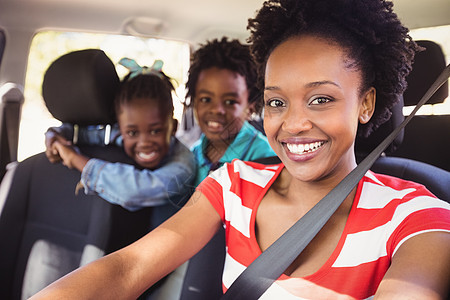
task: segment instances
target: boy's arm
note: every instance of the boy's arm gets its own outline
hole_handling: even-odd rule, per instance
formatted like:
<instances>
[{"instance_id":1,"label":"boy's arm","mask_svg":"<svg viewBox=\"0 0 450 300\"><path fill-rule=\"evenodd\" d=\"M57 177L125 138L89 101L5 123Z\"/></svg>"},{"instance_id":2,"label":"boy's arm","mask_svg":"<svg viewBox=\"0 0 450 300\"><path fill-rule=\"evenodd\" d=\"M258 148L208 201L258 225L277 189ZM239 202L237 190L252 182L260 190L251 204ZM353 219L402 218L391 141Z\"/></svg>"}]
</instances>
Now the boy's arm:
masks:
<instances>
[{"instance_id":1,"label":"boy's arm","mask_svg":"<svg viewBox=\"0 0 450 300\"><path fill-rule=\"evenodd\" d=\"M376 294L375 299L445 299L449 292L450 282L450 233L446 232L427 232L412 237L403 243L399 248L393 257L392 263L379 286Z\"/></svg>"},{"instance_id":2,"label":"boy's arm","mask_svg":"<svg viewBox=\"0 0 450 300\"><path fill-rule=\"evenodd\" d=\"M135 299L151 285L183 263L201 249L211 238L221 225L221 219L213 207L203 194L196 192L185 206L176 214L156 229L129 246L85 266L73 272L59 280L31 298L32 299Z\"/></svg>"}]
</instances>

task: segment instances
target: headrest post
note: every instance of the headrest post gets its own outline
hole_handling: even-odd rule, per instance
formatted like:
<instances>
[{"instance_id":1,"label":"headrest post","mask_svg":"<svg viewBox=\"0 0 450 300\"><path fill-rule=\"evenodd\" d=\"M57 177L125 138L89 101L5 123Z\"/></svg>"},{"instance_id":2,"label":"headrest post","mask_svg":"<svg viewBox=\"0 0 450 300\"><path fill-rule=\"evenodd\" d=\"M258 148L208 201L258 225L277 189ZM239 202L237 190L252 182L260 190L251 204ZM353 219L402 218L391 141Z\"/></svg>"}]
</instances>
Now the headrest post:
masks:
<instances>
[{"instance_id":1,"label":"headrest post","mask_svg":"<svg viewBox=\"0 0 450 300\"><path fill-rule=\"evenodd\" d=\"M79 126L78 124L74 124L73 127L73 137L72 142L75 146L78 142L79 132Z\"/></svg>"},{"instance_id":2,"label":"headrest post","mask_svg":"<svg viewBox=\"0 0 450 300\"><path fill-rule=\"evenodd\" d=\"M105 133L104 140L104 144L107 145L110 143L111 129L111 125L109 124L108 123L105 127Z\"/></svg>"}]
</instances>

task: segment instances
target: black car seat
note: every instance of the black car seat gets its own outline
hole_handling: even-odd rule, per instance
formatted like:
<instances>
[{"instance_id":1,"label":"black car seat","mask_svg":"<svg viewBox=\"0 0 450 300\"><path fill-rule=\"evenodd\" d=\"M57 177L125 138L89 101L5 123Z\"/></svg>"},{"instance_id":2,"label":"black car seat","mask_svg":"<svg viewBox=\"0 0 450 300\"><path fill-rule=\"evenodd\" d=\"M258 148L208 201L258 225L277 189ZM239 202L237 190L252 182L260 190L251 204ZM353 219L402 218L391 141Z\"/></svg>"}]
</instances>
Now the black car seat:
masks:
<instances>
[{"instance_id":1,"label":"black car seat","mask_svg":"<svg viewBox=\"0 0 450 300\"><path fill-rule=\"evenodd\" d=\"M424 115L414 116L411 121L405 129L403 141L400 147L392 153L393 156L402 157L420 161L437 166L450 172L450 155L448 155L448 150L450 146L450 114L446 115ZM417 53L413 66L413 70L407 78L408 87L404 94L404 98L405 106L412 106L416 105L429 87L446 66L445 57L441 47L435 42L422 40L416 42L427 50ZM435 104L442 103L448 97L449 91L448 80L434 95L426 104Z\"/></svg>"},{"instance_id":2,"label":"black car seat","mask_svg":"<svg viewBox=\"0 0 450 300\"><path fill-rule=\"evenodd\" d=\"M75 194L75 188L80 179L80 173L61 164L51 164L43 152L18 163L10 183L2 182L1 189L6 190L4 202L0 217L0 299L25 299L55 280L82 265L129 244L145 234L148 229L151 209L143 209L136 212L130 212L119 206L113 205L97 196L86 195L82 192ZM88 49L66 54L52 63L45 75L43 85L43 94L47 107L54 117L65 123L77 124L83 126L115 123L115 118L113 112L112 103L119 81L113 64L102 50ZM115 162L133 163L124 152L122 148L114 145L100 146L78 145L81 151L88 156Z\"/></svg>"}]
</instances>

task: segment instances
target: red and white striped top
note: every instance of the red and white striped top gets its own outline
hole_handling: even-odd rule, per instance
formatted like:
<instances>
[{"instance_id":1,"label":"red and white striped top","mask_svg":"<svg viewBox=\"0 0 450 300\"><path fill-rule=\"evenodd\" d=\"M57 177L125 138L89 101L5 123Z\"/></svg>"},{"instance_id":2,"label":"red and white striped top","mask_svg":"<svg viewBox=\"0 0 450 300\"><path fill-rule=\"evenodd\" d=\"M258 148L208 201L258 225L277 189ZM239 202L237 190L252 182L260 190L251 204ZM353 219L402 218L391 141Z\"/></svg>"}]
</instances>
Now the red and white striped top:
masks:
<instances>
[{"instance_id":1,"label":"red and white striped top","mask_svg":"<svg viewBox=\"0 0 450 300\"><path fill-rule=\"evenodd\" d=\"M296 278L283 275L272 285L260 299L366 299L372 297L390 264L391 259L398 247L409 238L418 234L431 231L450 231L450 204L437 199L422 185L392 177L373 173L369 171L358 184L356 196L343 233L337 247L324 265L315 273L306 277ZM255 219L258 206L262 198L283 168L283 164L265 165L234 160L231 164L227 164L213 173L199 185L198 189L206 196L220 215L225 225L227 250L223 278L223 287L225 291L240 274L261 252L255 236Z\"/></svg>"}]
</instances>

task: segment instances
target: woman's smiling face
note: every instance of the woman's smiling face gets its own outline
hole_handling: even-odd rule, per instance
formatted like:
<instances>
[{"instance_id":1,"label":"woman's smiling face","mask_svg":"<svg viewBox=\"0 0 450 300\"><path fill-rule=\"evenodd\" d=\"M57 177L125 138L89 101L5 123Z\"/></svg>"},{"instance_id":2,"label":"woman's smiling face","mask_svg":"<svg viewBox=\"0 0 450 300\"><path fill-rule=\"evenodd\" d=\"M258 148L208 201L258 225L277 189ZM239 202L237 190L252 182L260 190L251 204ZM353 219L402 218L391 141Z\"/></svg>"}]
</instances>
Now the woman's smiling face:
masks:
<instances>
[{"instance_id":1,"label":"woman's smiling face","mask_svg":"<svg viewBox=\"0 0 450 300\"><path fill-rule=\"evenodd\" d=\"M287 40L277 46L268 58L265 73L264 110L264 127L270 144L285 165L290 174L300 181L315 181L332 177L339 181L355 167L354 144L358 122L367 122L371 117L375 103L375 92L373 88L361 93L361 72L356 68L348 67L352 62L346 55L345 49L335 43L312 36L299 36Z\"/></svg>"}]
</instances>

